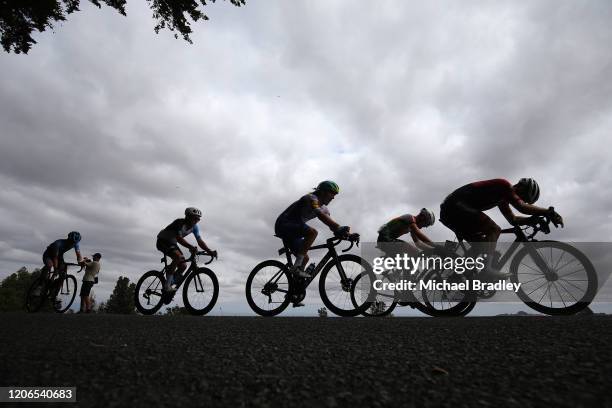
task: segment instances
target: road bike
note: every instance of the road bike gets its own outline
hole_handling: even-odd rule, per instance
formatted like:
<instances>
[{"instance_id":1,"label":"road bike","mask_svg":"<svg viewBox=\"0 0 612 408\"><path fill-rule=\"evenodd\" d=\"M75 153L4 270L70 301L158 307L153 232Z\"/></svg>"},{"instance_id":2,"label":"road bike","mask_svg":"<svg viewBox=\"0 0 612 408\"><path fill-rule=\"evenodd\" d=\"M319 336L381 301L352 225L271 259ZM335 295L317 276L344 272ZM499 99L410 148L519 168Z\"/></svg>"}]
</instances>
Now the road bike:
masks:
<instances>
[{"instance_id":1,"label":"road bike","mask_svg":"<svg viewBox=\"0 0 612 408\"><path fill-rule=\"evenodd\" d=\"M594 267L584 253L567 243L547 240L539 241L533 237L540 232L546 234L550 233L550 217L532 216L526 225L517 225L500 231L505 234L514 234L516 238L504 253L497 253L492 263L494 269L501 270L509 261L509 280L515 284L520 283L517 295L527 306L541 313L552 315L569 315L577 313L588 306L594 298L598 287L598 278ZM471 290L460 291L432 290L423 289L422 294L426 304L443 316L465 315L471 311L478 300L490 298L495 295L495 291ZM424 275L423 280L464 282L478 278L478 274L470 272L458 274L451 270L432 269ZM474 256L479 255L475 245L468 244L458 235L458 241L451 250L439 255L456 257L469 255Z\"/></svg>"},{"instance_id":2,"label":"road bike","mask_svg":"<svg viewBox=\"0 0 612 408\"><path fill-rule=\"evenodd\" d=\"M341 252L348 252L355 244L359 246L359 234L351 234L346 237L334 237L327 239L325 244L311 246L310 251L324 249L328 251L312 272L310 278L302 278L290 272L293 266L292 252L287 244L283 239L283 248L279 249L278 254L286 256L286 263L276 260L267 260L260 263L250 272L246 284L246 295L247 301L252 310L262 316L273 316L277 315L287 308L289 304L301 302L306 297L306 289L320 272L319 291L321 298L327 309L337 315L346 317L355 316L364 311L369 305L367 296L351 302L351 291L355 278L363 273L373 280L374 276L371 266L362 258L353 254L338 254L335 247L345 240L350 241L350 246Z\"/></svg>"},{"instance_id":3,"label":"road bike","mask_svg":"<svg viewBox=\"0 0 612 408\"><path fill-rule=\"evenodd\" d=\"M416 297L420 295L420 291L404 290L395 289L391 290L376 290L375 300L360 314L367 317L382 317L390 315L397 306L408 306L430 316L438 316L437 310L428 306L423 300ZM374 278L380 282L382 288L391 283L396 284L402 282L412 282L417 283L422 275L428 271L422 270L412 274L408 271L397 269L391 269L383 271ZM360 274L355 280L351 295L351 299L355 304L360 291L369 291L372 284L369 279L361 280L367 276Z\"/></svg>"},{"instance_id":4,"label":"road bike","mask_svg":"<svg viewBox=\"0 0 612 408\"><path fill-rule=\"evenodd\" d=\"M59 269L49 275L47 267L43 266L38 277L34 281L29 288L26 297L25 307L28 312L38 312L49 299L54 310L58 313L63 313L68 310L74 301L77 289L77 281L75 276L68 273L68 267L81 267L76 273L80 273L85 266L74 263L62 263Z\"/></svg>"},{"instance_id":5,"label":"road bike","mask_svg":"<svg viewBox=\"0 0 612 408\"><path fill-rule=\"evenodd\" d=\"M213 256L204 251L197 252L193 251L186 261L191 263L189 267L175 283L177 291L168 291L164 289L166 281L166 271L168 267L167 255L160 259L164 266L161 271L151 270L142 275L136 285L135 292L135 306L140 313L147 315L155 314L164 304L170 304L181 286L183 286L183 300L185 308L193 315L204 315L210 312L216 304L219 292L219 286L217 278L214 272L208 268L197 266L198 256L207 256L211 258L205 265L209 264L214 260ZM177 275L175 271L175 280Z\"/></svg>"}]
</instances>

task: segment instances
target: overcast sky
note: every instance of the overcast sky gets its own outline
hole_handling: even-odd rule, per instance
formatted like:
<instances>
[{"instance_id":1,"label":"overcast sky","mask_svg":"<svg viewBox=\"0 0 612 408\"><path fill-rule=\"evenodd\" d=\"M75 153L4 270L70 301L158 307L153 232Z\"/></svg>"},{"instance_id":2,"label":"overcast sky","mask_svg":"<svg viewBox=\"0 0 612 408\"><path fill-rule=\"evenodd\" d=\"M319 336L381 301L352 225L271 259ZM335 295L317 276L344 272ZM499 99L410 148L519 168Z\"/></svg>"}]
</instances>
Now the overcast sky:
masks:
<instances>
[{"instance_id":1,"label":"overcast sky","mask_svg":"<svg viewBox=\"0 0 612 408\"><path fill-rule=\"evenodd\" d=\"M0 279L24 266L31 270L42 265L41 254L49 243L75 229L83 233L82 254L103 253L102 283L95 288L99 300L107 298L119 274L136 281L144 271L158 267L160 255L155 248L155 235L191 205L202 208L204 239L221 257L213 266L221 282L220 306L248 311L243 293L247 274L258 261L275 256L281 242L272 236L275 217L289 204L324 179L334 179L342 190L330 208L333 218L361 233L365 240L375 240L377 227L395 216L427 206L438 213L441 200L455 188L477 179L534 177L542 188L539 205L554 205L566 220L566 228L550 235L558 240L609 241L612 234L612 166L609 158L612 124L612 3L605 1L455 2L250 0L240 9L222 1L204 8L211 21L194 25L193 45L174 39L169 31L154 34L152 14L144 1L131 0L125 18L109 7L100 10L83 0L82 9L53 31L34 35L38 42L28 55L0 54ZM452 233L439 223L426 231L435 240L452 239ZM310 223L325 237L331 233L317 220ZM317 306L320 297L313 292L306 301Z\"/></svg>"}]
</instances>

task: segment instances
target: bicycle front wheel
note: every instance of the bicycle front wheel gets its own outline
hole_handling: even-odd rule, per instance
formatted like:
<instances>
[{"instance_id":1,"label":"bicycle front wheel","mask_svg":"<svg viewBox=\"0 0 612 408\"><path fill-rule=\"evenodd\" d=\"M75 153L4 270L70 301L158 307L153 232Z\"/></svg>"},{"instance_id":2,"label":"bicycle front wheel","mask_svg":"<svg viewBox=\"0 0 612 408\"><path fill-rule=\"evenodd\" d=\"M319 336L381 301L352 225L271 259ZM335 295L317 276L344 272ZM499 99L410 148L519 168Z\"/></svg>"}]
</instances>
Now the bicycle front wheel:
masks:
<instances>
[{"instance_id":1,"label":"bicycle front wheel","mask_svg":"<svg viewBox=\"0 0 612 408\"><path fill-rule=\"evenodd\" d=\"M397 303L394 291L377 291L375 301L371 302L369 306L361 314L368 317L383 317L389 315L394 310L397 305ZM351 292L351 301L354 307L360 307L357 298L360 291L369 290L370 281L367 274L361 274L355 278ZM389 282L389 275L379 276L378 278L385 282Z\"/></svg>"},{"instance_id":2,"label":"bicycle front wheel","mask_svg":"<svg viewBox=\"0 0 612 408\"><path fill-rule=\"evenodd\" d=\"M33 313L39 311L43 305L48 295L44 279L40 277L35 279L28 290L26 297L25 307L28 312Z\"/></svg>"},{"instance_id":3,"label":"bicycle front wheel","mask_svg":"<svg viewBox=\"0 0 612 408\"><path fill-rule=\"evenodd\" d=\"M134 292L135 298L135 306L139 312L145 315L151 315L156 313L163 305L163 287L165 283L165 278L161 272L152 270L145 273L138 281Z\"/></svg>"},{"instance_id":4,"label":"bicycle front wheel","mask_svg":"<svg viewBox=\"0 0 612 408\"><path fill-rule=\"evenodd\" d=\"M598 285L597 274L591 262L583 253L569 244L553 241L540 241L526 244L516 255L512 261L510 268L512 282L521 284L517 292L518 297L528 306L536 311L550 315L567 315L574 314L587 307L595 297ZM545 272L542 268L549 269Z\"/></svg>"},{"instance_id":5,"label":"bicycle front wheel","mask_svg":"<svg viewBox=\"0 0 612 408\"><path fill-rule=\"evenodd\" d=\"M262 316L270 317L277 315L287 308L291 300L290 281L286 265L277 260L268 260L257 265L250 273L246 283L246 297L249 305L253 311Z\"/></svg>"},{"instance_id":6,"label":"bicycle front wheel","mask_svg":"<svg viewBox=\"0 0 612 408\"><path fill-rule=\"evenodd\" d=\"M199 268L189 275L184 284L183 293L183 299L185 307L191 314L198 315L204 315L210 312L216 304L219 292L219 286L217 278L213 271L207 268Z\"/></svg>"},{"instance_id":7,"label":"bicycle front wheel","mask_svg":"<svg viewBox=\"0 0 612 408\"><path fill-rule=\"evenodd\" d=\"M63 313L68 310L74 301L76 296L77 288L77 282L75 276L71 275L66 275L64 279L62 280L61 285L54 300L54 308L57 313Z\"/></svg>"},{"instance_id":8,"label":"bicycle front wheel","mask_svg":"<svg viewBox=\"0 0 612 408\"><path fill-rule=\"evenodd\" d=\"M457 274L451 270L443 270L431 269L423 274L422 283L422 296L426 309L421 310L426 314L436 317L462 317L468 314L476 305L476 296L474 292L470 290L448 290L444 288L438 289L435 285L445 282L452 283L463 283L469 280L464 274Z\"/></svg>"},{"instance_id":9,"label":"bicycle front wheel","mask_svg":"<svg viewBox=\"0 0 612 408\"><path fill-rule=\"evenodd\" d=\"M339 316L348 317L356 316L364 312L375 300L375 294L371 284L375 281L375 276L371 267L365 260L358 256L353 254L345 254L337 257L337 259L326 264L321 273L319 284L319 290L322 301L330 311ZM355 282L359 276L364 283L359 285L366 290L354 290Z\"/></svg>"}]
</instances>

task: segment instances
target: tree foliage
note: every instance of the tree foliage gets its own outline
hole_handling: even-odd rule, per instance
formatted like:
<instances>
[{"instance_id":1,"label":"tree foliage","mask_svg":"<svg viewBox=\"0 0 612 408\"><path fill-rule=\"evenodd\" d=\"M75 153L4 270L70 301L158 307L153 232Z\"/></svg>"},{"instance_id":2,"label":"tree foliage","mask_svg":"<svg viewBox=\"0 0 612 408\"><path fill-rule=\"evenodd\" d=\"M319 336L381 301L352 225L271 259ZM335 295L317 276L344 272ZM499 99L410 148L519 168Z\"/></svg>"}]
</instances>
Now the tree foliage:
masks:
<instances>
[{"instance_id":1,"label":"tree foliage","mask_svg":"<svg viewBox=\"0 0 612 408\"><path fill-rule=\"evenodd\" d=\"M104 310L106 313L127 314L135 313L134 295L135 291L135 284L130 282L127 277L119 277L112 294L104 306Z\"/></svg>"},{"instance_id":2,"label":"tree foliage","mask_svg":"<svg viewBox=\"0 0 612 408\"><path fill-rule=\"evenodd\" d=\"M80 0L0 0L0 42L6 52L27 53L36 42L31 35L35 31L42 32L48 29L53 30L55 23L66 20L67 15L79 11ZM186 41L192 43L190 36L192 32L190 21L196 22L209 19L199 8L208 5L206 0L146 0L153 12L153 17L156 23L154 29L157 34L162 29L167 29L173 32L176 39L180 36ZM100 9L102 3L115 9L122 15L126 15L126 0L88 0ZM244 5L246 0L229 0L233 5L238 6ZM212 3L216 0L207 0Z\"/></svg>"},{"instance_id":3,"label":"tree foliage","mask_svg":"<svg viewBox=\"0 0 612 408\"><path fill-rule=\"evenodd\" d=\"M25 299L27 291L34 280L38 275L38 269L31 273L23 266L21 269L7 277L0 283L0 311L15 311L24 309Z\"/></svg>"}]
</instances>

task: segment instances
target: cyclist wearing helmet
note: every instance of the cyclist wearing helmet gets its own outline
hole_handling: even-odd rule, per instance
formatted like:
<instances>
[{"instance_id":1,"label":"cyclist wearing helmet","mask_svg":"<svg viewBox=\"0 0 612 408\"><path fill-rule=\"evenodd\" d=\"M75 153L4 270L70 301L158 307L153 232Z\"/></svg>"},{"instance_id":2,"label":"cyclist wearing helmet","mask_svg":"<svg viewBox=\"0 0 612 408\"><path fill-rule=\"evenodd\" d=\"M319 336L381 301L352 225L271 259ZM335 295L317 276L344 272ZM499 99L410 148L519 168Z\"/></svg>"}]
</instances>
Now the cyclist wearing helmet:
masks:
<instances>
[{"instance_id":1,"label":"cyclist wearing helmet","mask_svg":"<svg viewBox=\"0 0 612 408\"><path fill-rule=\"evenodd\" d=\"M416 217L410 214L405 214L391 220L379 228L378 232L379 234L377 241L379 244L384 243L402 243L402 245L407 252L414 255L419 252L418 247L422 249L430 249L435 244L423 233L422 228L429 227L435 223L435 215L430 209L422 208ZM399 237L409 232L416 246L399 239ZM384 250L384 244L379 246Z\"/></svg>"},{"instance_id":2,"label":"cyclist wearing helmet","mask_svg":"<svg viewBox=\"0 0 612 408\"><path fill-rule=\"evenodd\" d=\"M82 264L82 259L80 251L79 243L81 239L81 235L78 231L73 231L68 234L67 239L58 239L49 245L44 252L42 256L44 265L41 271L41 276L44 280L48 279L49 275L52 271L61 275L65 270L64 254L74 248L77 259L77 263ZM60 289L61 281L59 278L57 281L58 286L53 288L53 291L57 294ZM56 298L54 302L62 302Z\"/></svg>"},{"instance_id":3,"label":"cyclist wearing helmet","mask_svg":"<svg viewBox=\"0 0 612 408\"><path fill-rule=\"evenodd\" d=\"M347 236L351 229L347 226L341 226L331 218L327 206L339 192L339 186L334 181L323 181L315 188L313 192L305 195L291 205L279 215L275 223L275 233L290 249L295 254L296 258L292 272L301 277L311 277L308 273L304 271L304 267L308 262L309 258L307 253L317 237L317 230L307 225L307 221L317 218L325 224L338 236Z\"/></svg>"},{"instance_id":4,"label":"cyclist wearing helmet","mask_svg":"<svg viewBox=\"0 0 612 408\"><path fill-rule=\"evenodd\" d=\"M82 259L79 244L81 240L81 235L78 231L73 231L68 234L67 239L59 239L55 241L47 247L42 256L44 265L43 269L41 270L43 279L47 278L49 272L53 271L57 272L63 270L64 261L63 257L65 253L74 248L77 259L77 263L82 264Z\"/></svg>"},{"instance_id":5,"label":"cyclist wearing helmet","mask_svg":"<svg viewBox=\"0 0 612 408\"><path fill-rule=\"evenodd\" d=\"M203 215L200 210L194 207L188 207L185 211L185 218L177 219L157 234L156 248L165 255L169 256L172 260L166 271L166 281L164 289L167 291L175 291L174 283L178 284L187 265L183 254L178 245L178 243L187 248L192 252L197 251L197 247L192 245L184 239L186 236L193 233L196 238L198 244L201 248L212 256L217 257L217 252L210 249L202 239L200 234L200 230L197 224ZM178 275L175 282L174 275Z\"/></svg>"},{"instance_id":6,"label":"cyclist wearing helmet","mask_svg":"<svg viewBox=\"0 0 612 408\"><path fill-rule=\"evenodd\" d=\"M497 206L508 222L514 225L523 225L527 223L530 217L517 216L511 209L510 205L523 214L534 215L544 215L550 217L554 222L563 226L563 218L551 208L546 209L532 204L539 199L540 190L536 181L530 178L522 178L514 186L506 179L499 178L470 183L459 188L446 197L440 208L440 220L443 224L468 241L477 242L484 241L492 244L486 246L485 252L488 256L489 264L486 269L491 278L505 277L490 267L495 249L496 244L502 229L483 212Z\"/></svg>"}]
</instances>

